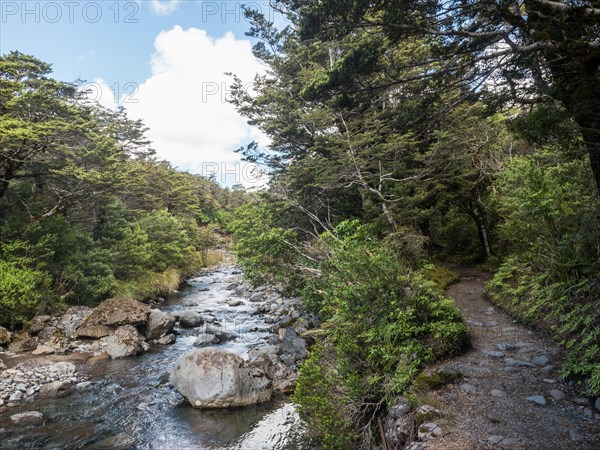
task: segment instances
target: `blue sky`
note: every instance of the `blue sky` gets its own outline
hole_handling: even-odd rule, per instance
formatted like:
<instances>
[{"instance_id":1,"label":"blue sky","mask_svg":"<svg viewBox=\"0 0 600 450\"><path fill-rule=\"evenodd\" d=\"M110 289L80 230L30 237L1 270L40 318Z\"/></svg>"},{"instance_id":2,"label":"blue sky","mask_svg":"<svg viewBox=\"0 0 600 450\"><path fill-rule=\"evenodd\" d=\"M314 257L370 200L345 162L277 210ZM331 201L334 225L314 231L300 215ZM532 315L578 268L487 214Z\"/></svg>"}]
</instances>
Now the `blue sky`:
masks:
<instances>
[{"instance_id":1,"label":"blue sky","mask_svg":"<svg viewBox=\"0 0 600 450\"><path fill-rule=\"evenodd\" d=\"M224 100L227 80L223 72L239 73L244 80L250 82L253 74L265 70L250 54L251 43L244 34L249 27L241 12L241 4L251 4L272 16L267 1L248 2L228 1L166 0L50 1L0 0L0 54L15 50L33 55L53 65L54 77L66 81L82 79L94 82L102 92L98 99L106 107L115 107L114 94L121 103L125 94L130 93L135 103L123 103L133 117L141 117L151 129L150 135L160 155L182 169L203 173L202 163L236 162L237 157L231 150L253 139L266 140L257 130L251 130Z\"/></svg>"}]
</instances>

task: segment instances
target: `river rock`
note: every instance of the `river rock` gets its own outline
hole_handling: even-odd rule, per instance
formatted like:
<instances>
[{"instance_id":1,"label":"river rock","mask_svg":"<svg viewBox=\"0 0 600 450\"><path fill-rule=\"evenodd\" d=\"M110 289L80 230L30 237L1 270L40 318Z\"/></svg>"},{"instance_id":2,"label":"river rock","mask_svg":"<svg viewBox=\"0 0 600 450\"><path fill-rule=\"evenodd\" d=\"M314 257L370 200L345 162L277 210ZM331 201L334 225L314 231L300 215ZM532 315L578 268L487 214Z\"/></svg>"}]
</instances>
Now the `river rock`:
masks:
<instances>
[{"instance_id":1,"label":"river rock","mask_svg":"<svg viewBox=\"0 0 600 450\"><path fill-rule=\"evenodd\" d=\"M235 307L244 305L244 302L241 300L231 300L227 303L229 307Z\"/></svg>"},{"instance_id":2,"label":"river rock","mask_svg":"<svg viewBox=\"0 0 600 450\"><path fill-rule=\"evenodd\" d=\"M194 408L223 408L245 406L270 400L272 394L271 383L267 376L258 367L248 367L243 358L231 352L213 348L206 348L194 350L184 355L179 359L170 375L170 381L175 387L190 403Z\"/></svg>"},{"instance_id":3,"label":"river rock","mask_svg":"<svg viewBox=\"0 0 600 450\"><path fill-rule=\"evenodd\" d=\"M442 429L434 422L428 422L421 424L418 428L418 438L423 441L427 441L437 437L441 436L443 433Z\"/></svg>"},{"instance_id":4,"label":"river rock","mask_svg":"<svg viewBox=\"0 0 600 450\"><path fill-rule=\"evenodd\" d=\"M252 302L259 302L263 301L263 295L261 292L257 292L253 294L252 294L249 299Z\"/></svg>"},{"instance_id":5,"label":"river rock","mask_svg":"<svg viewBox=\"0 0 600 450\"><path fill-rule=\"evenodd\" d=\"M95 308L78 329L77 334L78 337L87 337L98 338L111 335L115 328L125 325L140 325L146 323L150 314L150 306L131 299L121 298L113 298L105 301Z\"/></svg>"},{"instance_id":6,"label":"river rock","mask_svg":"<svg viewBox=\"0 0 600 450\"><path fill-rule=\"evenodd\" d=\"M47 315L41 316L36 316L26 323L24 327L24 331L27 331L30 335L34 336L38 334L52 318L51 316Z\"/></svg>"},{"instance_id":7,"label":"river rock","mask_svg":"<svg viewBox=\"0 0 600 450\"><path fill-rule=\"evenodd\" d=\"M60 398L65 396L71 393L73 389L73 386L71 382L67 380L62 381L56 381L42 385L39 391L38 396L45 398Z\"/></svg>"},{"instance_id":8,"label":"river rock","mask_svg":"<svg viewBox=\"0 0 600 450\"><path fill-rule=\"evenodd\" d=\"M6 345L10 343L11 337L11 333L5 328L0 326L0 346Z\"/></svg>"},{"instance_id":9,"label":"river rock","mask_svg":"<svg viewBox=\"0 0 600 450\"><path fill-rule=\"evenodd\" d=\"M167 313L162 312L158 309L152 309L149 316L148 321L146 325L146 330L145 334L147 339L158 339L164 336L172 330L175 324L175 320L173 316Z\"/></svg>"},{"instance_id":10,"label":"river rock","mask_svg":"<svg viewBox=\"0 0 600 450\"><path fill-rule=\"evenodd\" d=\"M15 353L19 353L33 350L37 347L37 343L36 339L31 337L29 333L25 332L22 332L15 337L9 345L8 350Z\"/></svg>"},{"instance_id":11,"label":"river rock","mask_svg":"<svg viewBox=\"0 0 600 450\"><path fill-rule=\"evenodd\" d=\"M193 328L198 327L203 324L204 321L200 315L194 311L184 311L179 313L178 312L179 322L181 327L188 328Z\"/></svg>"},{"instance_id":12,"label":"river rock","mask_svg":"<svg viewBox=\"0 0 600 450\"><path fill-rule=\"evenodd\" d=\"M228 332L219 327L212 325L206 325L205 329L205 333L213 335L221 342L225 342L235 340L238 336L234 333Z\"/></svg>"},{"instance_id":13,"label":"river rock","mask_svg":"<svg viewBox=\"0 0 600 450\"><path fill-rule=\"evenodd\" d=\"M219 343L220 342L218 338L214 335L209 333L203 333L197 337L194 343L195 346L204 346L215 345Z\"/></svg>"},{"instance_id":14,"label":"river rock","mask_svg":"<svg viewBox=\"0 0 600 450\"><path fill-rule=\"evenodd\" d=\"M55 348L44 345L38 345L36 349L31 353L34 355L47 355L52 354L56 352Z\"/></svg>"},{"instance_id":15,"label":"river rock","mask_svg":"<svg viewBox=\"0 0 600 450\"><path fill-rule=\"evenodd\" d=\"M291 327L285 328L279 328L279 337L281 341L282 348L282 352L286 354L290 355L296 360L298 360L307 357L307 351L306 344L305 340L299 337L295 330Z\"/></svg>"},{"instance_id":16,"label":"river rock","mask_svg":"<svg viewBox=\"0 0 600 450\"><path fill-rule=\"evenodd\" d=\"M35 411L29 411L10 416L10 423L13 425L28 425L39 424L43 423L44 417L42 413Z\"/></svg>"},{"instance_id":17,"label":"river rock","mask_svg":"<svg viewBox=\"0 0 600 450\"><path fill-rule=\"evenodd\" d=\"M160 345L170 345L176 342L176 336L173 334L168 334L156 340L155 342Z\"/></svg>"},{"instance_id":18,"label":"river rock","mask_svg":"<svg viewBox=\"0 0 600 450\"><path fill-rule=\"evenodd\" d=\"M46 346L51 347L57 350L63 348L67 346L68 342L63 333L59 328L52 326L46 326L38 335L38 342L39 342Z\"/></svg>"},{"instance_id":19,"label":"river rock","mask_svg":"<svg viewBox=\"0 0 600 450\"><path fill-rule=\"evenodd\" d=\"M62 316L56 326L60 329L65 336L69 338L77 338L77 330L83 323L86 318L92 313L93 309L86 306L72 306L67 309L66 313Z\"/></svg>"},{"instance_id":20,"label":"river rock","mask_svg":"<svg viewBox=\"0 0 600 450\"><path fill-rule=\"evenodd\" d=\"M76 370L75 365L69 362L63 362L58 362L48 367L49 372L55 373L59 376L69 376L74 374Z\"/></svg>"},{"instance_id":21,"label":"river rock","mask_svg":"<svg viewBox=\"0 0 600 450\"><path fill-rule=\"evenodd\" d=\"M141 336L135 327L131 325L126 325L118 328L113 335L108 338L105 352L113 359L136 355L141 349Z\"/></svg>"},{"instance_id":22,"label":"river rock","mask_svg":"<svg viewBox=\"0 0 600 450\"><path fill-rule=\"evenodd\" d=\"M527 397L527 401L528 400L537 404L542 405L546 405L547 402L546 401L545 397L541 395L535 395Z\"/></svg>"}]
</instances>

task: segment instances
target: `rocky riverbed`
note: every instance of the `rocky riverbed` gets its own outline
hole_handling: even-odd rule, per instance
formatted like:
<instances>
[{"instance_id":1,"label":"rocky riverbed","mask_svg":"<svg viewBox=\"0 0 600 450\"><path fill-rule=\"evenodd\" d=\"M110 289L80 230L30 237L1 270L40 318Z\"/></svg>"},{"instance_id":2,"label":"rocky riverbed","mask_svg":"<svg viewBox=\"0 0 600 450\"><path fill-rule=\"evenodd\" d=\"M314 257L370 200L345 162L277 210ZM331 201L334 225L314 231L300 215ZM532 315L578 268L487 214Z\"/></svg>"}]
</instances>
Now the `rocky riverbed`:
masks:
<instances>
[{"instance_id":1,"label":"rocky riverbed","mask_svg":"<svg viewBox=\"0 0 600 450\"><path fill-rule=\"evenodd\" d=\"M37 317L21 332L6 338L8 333L2 330L4 351L0 353L0 436L5 448L75 448L84 446L88 448L172 448L176 437L190 448L253 448L241 446L246 442L272 440L273 446L255 448L315 448L305 436L304 428L286 394L293 390L298 365L307 354L307 342L302 337L316 322L304 314L300 299L286 298L267 286L252 287L245 283L239 270L231 265L208 271L189 281L180 294L166 300L160 299L149 305L122 299L108 300L96 308L72 308L63 315ZM200 403L180 386L174 377L177 361L189 354L203 354L203 376L209 380L212 367L206 362L232 361L233 379L243 381L245 376L261 376L263 391L257 396L253 386L247 391L233 389L222 395L211 396L220 399L207 404L205 392ZM214 410L200 411L197 407L225 407L258 404L240 409L223 409L219 420ZM158 414L163 420L162 428L147 419ZM191 374L192 378L199 376L196 364ZM244 397L244 392L253 392L251 401ZM207 421L219 430L206 428ZM122 433L128 426L133 432Z\"/></svg>"}]
</instances>

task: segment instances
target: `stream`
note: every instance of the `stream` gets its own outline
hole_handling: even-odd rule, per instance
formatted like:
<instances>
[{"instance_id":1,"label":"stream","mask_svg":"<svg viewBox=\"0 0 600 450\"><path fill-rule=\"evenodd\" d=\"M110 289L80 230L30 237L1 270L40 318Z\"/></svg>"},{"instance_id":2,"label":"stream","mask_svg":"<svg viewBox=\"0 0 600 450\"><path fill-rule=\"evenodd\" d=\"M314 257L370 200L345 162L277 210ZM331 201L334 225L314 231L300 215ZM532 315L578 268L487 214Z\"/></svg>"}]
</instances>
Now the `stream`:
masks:
<instances>
[{"instance_id":1,"label":"stream","mask_svg":"<svg viewBox=\"0 0 600 450\"><path fill-rule=\"evenodd\" d=\"M289 397L277 398L267 403L238 409L202 410L193 409L169 383L169 374L177 359L184 353L192 349L199 329L176 329L181 333L175 344L168 346L154 346L147 352L139 356L103 362L85 371L93 385L63 398L34 400L4 413L0 418L0 448L5 449L208 449L238 450L297 449L316 449L320 447L308 438L305 427ZM204 315L213 315L222 328L237 333L238 339L217 346L246 357L248 350L260 344L267 344L272 335L262 315L253 314L254 307L247 299L236 296L225 288L230 282L239 280L239 271L233 266L220 266L189 280L187 286L170 298L160 309L169 312L192 309ZM43 425L24 427L14 427L8 424L8 415L33 410L42 412L46 419ZM244 305L229 307L226 302L233 299L244 300Z\"/></svg>"}]
</instances>

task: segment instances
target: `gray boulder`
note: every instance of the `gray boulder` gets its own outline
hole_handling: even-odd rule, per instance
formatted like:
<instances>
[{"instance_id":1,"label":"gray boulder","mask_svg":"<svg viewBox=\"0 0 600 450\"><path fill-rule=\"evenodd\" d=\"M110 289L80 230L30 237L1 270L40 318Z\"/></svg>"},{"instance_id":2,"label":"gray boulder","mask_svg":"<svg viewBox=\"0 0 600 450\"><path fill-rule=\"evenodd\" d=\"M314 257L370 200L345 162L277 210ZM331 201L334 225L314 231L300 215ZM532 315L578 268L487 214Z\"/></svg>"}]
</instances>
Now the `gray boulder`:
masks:
<instances>
[{"instance_id":1,"label":"gray boulder","mask_svg":"<svg viewBox=\"0 0 600 450\"><path fill-rule=\"evenodd\" d=\"M73 385L70 381L67 380L63 381L56 381L49 383L45 384L40 388L39 392L39 396L45 398L60 398L65 396L69 394L73 391Z\"/></svg>"},{"instance_id":2,"label":"gray boulder","mask_svg":"<svg viewBox=\"0 0 600 450\"><path fill-rule=\"evenodd\" d=\"M77 334L78 337L84 337L99 338L111 335L114 330L118 327L126 325L140 325L146 323L150 314L150 306L131 299L121 298L113 298L105 301L95 308L78 329Z\"/></svg>"},{"instance_id":3,"label":"gray boulder","mask_svg":"<svg viewBox=\"0 0 600 450\"><path fill-rule=\"evenodd\" d=\"M48 322L53 318L47 314L42 316L37 316L33 317L30 321L25 324L24 329L26 331L33 336L37 335L41 331L42 331L46 324Z\"/></svg>"},{"instance_id":4,"label":"gray boulder","mask_svg":"<svg viewBox=\"0 0 600 450\"><path fill-rule=\"evenodd\" d=\"M0 326L0 346L10 343L11 339L11 333L5 328Z\"/></svg>"},{"instance_id":5,"label":"gray boulder","mask_svg":"<svg viewBox=\"0 0 600 450\"><path fill-rule=\"evenodd\" d=\"M29 333L26 332L22 332L15 337L9 345L8 350L16 353L25 352L34 350L37 346L37 342L36 339L31 337Z\"/></svg>"},{"instance_id":6,"label":"gray boulder","mask_svg":"<svg viewBox=\"0 0 600 450\"><path fill-rule=\"evenodd\" d=\"M245 406L268 401L272 394L271 383L267 376L258 367L249 367L239 355L223 350L212 348L194 350L184 355L179 359L171 373L170 380L175 387L190 403L194 408L224 408Z\"/></svg>"},{"instance_id":7,"label":"gray boulder","mask_svg":"<svg viewBox=\"0 0 600 450\"><path fill-rule=\"evenodd\" d=\"M135 327L131 325L126 325L121 327L120 327L108 338L105 350L108 355L113 359L136 355L141 349L141 343L142 339L141 336Z\"/></svg>"},{"instance_id":8,"label":"gray boulder","mask_svg":"<svg viewBox=\"0 0 600 450\"><path fill-rule=\"evenodd\" d=\"M204 323L203 319L199 314L194 311L184 311L177 314L179 319L180 326L186 328L193 328L198 327Z\"/></svg>"},{"instance_id":9,"label":"gray boulder","mask_svg":"<svg viewBox=\"0 0 600 450\"><path fill-rule=\"evenodd\" d=\"M174 328L175 320L172 315L163 312L158 309L152 309L146 324L146 330L145 334L147 339L158 339L169 333Z\"/></svg>"}]
</instances>

